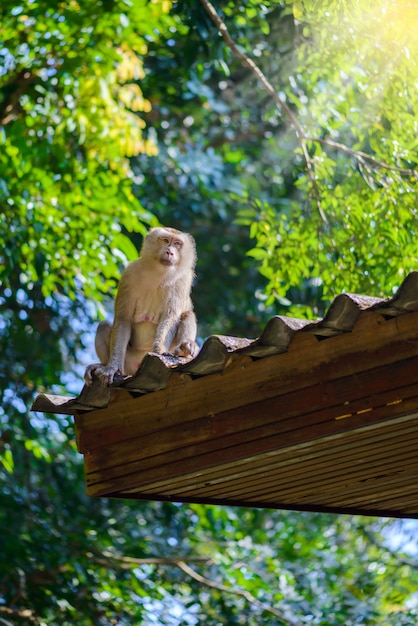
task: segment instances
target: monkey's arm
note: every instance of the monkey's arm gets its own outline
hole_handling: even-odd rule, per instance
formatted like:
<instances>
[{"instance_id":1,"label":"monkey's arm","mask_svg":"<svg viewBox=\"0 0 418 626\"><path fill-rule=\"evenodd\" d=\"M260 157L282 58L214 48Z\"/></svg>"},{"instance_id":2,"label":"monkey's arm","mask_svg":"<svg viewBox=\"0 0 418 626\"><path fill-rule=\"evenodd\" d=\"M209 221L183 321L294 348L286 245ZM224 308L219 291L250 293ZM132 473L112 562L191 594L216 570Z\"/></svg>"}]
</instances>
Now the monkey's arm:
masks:
<instances>
[{"instance_id":1,"label":"monkey's arm","mask_svg":"<svg viewBox=\"0 0 418 626\"><path fill-rule=\"evenodd\" d=\"M195 357L199 351L199 347L196 342L197 332L197 324L196 317L192 309L181 314L180 321L177 329L177 333L175 339L175 346L172 353L176 356L186 357Z\"/></svg>"}]
</instances>

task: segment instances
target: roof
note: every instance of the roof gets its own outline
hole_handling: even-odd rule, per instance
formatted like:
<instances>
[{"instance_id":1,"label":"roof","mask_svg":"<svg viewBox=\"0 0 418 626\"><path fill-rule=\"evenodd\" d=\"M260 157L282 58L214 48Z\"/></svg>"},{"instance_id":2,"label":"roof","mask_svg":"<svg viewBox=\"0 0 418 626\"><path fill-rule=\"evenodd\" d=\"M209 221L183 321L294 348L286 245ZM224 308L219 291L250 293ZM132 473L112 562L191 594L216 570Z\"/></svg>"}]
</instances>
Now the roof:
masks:
<instances>
[{"instance_id":1,"label":"roof","mask_svg":"<svg viewBox=\"0 0 418 626\"><path fill-rule=\"evenodd\" d=\"M277 316L269 320L260 337L254 340L217 335L207 338L196 358L190 361L152 354L147 356L135 376L120 380L108 389L96 383L73 398L42 394L35 399L33 410L75 415L78 450L84 454L88 495L200 502L409 517L418 517L418 387L416 383L418 368L418 272L410 273L392 298L380 299L344 293L334 299L324 318L314 322Z\"/></svg>"},{"instance_id":2,"label":"roof","mask_svg":"<svg viewBox=\"0 0 418 626\"><path fill-rule=\"evenodd\" d=\"M132 394L143 394L165 389L173 372L187 374L192 377L201 376L222 372L231 355L245 354L254 358L262 358L286 352L295 336L308 333L320 339L324 339L352 331L360 313L364 311L377 312L387 317L397 317L411 311L418 311L418 270L407 276L394 297L386 299L354 294L341 294L334 299L324 318L312 321L279 316L271 317L259 338L252 339L220 335L212 335L204 342L198 355L190 361L180 358L152 353L148 354L134 377L119 378L111 387L104 387L96 383L90 387L85 386L76 398L51 394L38 394L31 409L35 411L58 413L70 415L82 411L96 410L107 406L116 388L127 389Z\"/></svg>"}]
</instances>

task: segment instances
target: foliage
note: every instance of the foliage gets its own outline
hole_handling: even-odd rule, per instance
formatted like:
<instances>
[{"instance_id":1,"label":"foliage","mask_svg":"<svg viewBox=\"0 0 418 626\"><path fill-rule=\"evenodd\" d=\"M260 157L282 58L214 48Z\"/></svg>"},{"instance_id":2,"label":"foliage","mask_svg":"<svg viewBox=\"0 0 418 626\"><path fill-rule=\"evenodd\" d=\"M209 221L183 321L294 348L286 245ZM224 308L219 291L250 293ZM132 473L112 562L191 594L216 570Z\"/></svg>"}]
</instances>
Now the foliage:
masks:
<instances>
[{"instance_id":1,"label":"foliage","mask_svg":"<svg viewBox=\"0 0 418 626\"><path fill-rule=\"evenodd\" d=\"M418 8L414 2L380 0L373 2L342 3L323 2L291 3L298 23L300 43L283 89L288 103L292 106L303 135L293 155L294 195L246 207L241 213L241 223L250 224L257 246L250 254L259 261L262 273L268 278L271 301L276 297L285 297L290 287L295 287L307 280L319 283L326 298L346 290L386 295L416 266L416 202L418 186L418 103L416 86L418 79ZM307 149L308 161L302 158L301 146ZM273 102L269 114L275 115Z\"/></svg>"},{"instance_id":2,"label":"foliage","mask_svg":"<svg viewBox=\"0 0 418 626\"><path fill-rule=\"evenodd\" d=\"M152 3L150 7L143 1L131 5L121 1L110 4L99 2L37 3L29 1L18 4L3 1L0 13L3 29L0 121L2 125L0 167L0 199L4 214L0 227L2 246L2 284L8 288L14 269L18 265L22 282L29 286L40 280L45 295L57 292L72 293L81 287L85 296L96 298L113 286L119 260L133 259L136 253L125 231L144 231L144 225L153 219L132 194L133 177L128 157L140 153L154 154L157 147L143 137L141 115L151 107L137 83L143 74L141 58L137 55L146 53L146 33L152 33L164 11L164 3ZM135 35L140 26L142 36Z\"/></svg>"},{"instance_id":3,"label":"foliage","mask_svg":"<svg viewBox=\"0 0 418 626\"><path fill-rule=\"evenodd\" d=\"M363 3L337 2L221 1L215 6L241 50L251 53L303 126L312 178L292 123L217 33L202 4L187 0L174 3L119 0L15 3L4 0L0 9L3 31L0 117L2 148L0 155L0 352L0 500L0 623L42 626L164 624L175 626L200 624L359 625L411 626L417 622L417 565L413 549L393 544L395 536L407 539L407 525L400 521L276 511L85 498L82 463L75 446L72 419L28 412L33 394L44 389L65 393L81 384L72 374L75 360L83 362L86 326L106 294L113 291L120 265L136 254L145 225L159 220L192 231L198 240L199 262L195 298L202 331L253 334L271 312L320 307L320 298L344 287L387 292L414 261L415 207L416 180L397 169L377 166L376 159L393 168L416 168L416 39L400 26L415 19L413 3L397 1L388 5L392 31L379 3L371 2L373 19L358 19ZM387 54L387 37L394 37L393 49ZM245 259L251 236L257 244ZM261 295L267 280L270 300ZM254 270L259 263L264 279Z\"/></svg>"}]
</instances>

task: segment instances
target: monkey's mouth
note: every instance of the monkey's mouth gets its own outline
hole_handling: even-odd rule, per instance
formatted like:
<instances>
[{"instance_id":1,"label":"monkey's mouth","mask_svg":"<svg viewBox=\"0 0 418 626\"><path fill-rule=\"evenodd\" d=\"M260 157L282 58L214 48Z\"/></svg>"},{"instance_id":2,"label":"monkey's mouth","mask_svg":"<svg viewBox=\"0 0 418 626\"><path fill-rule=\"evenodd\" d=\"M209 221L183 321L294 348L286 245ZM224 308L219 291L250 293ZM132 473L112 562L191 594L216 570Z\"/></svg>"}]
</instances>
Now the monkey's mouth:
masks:
<instances>
[{"instance_id":1,"label":"monkey's mouth","mask_svg":"<svg viewBox=\"0 0 418 626\"><path fill-rule=\"evenodd\" d=\"M167 258L163 258L162 260L161 258L161 263L168 266L173 265L175 261L173 260L175 259Z\"/></svg>"}]
</instances>

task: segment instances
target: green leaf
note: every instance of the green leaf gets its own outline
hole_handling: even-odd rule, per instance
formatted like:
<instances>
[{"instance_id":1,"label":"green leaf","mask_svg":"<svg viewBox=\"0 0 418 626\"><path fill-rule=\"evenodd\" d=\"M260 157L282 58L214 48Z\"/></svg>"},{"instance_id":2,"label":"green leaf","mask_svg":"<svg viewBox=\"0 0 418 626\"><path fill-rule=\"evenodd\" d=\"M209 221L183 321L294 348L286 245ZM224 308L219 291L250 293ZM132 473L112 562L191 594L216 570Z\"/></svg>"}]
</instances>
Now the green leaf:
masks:
<instances>
[{"instance_id":1,"label":"green leaf","mask_svg":"<svg viewBox=\"0 0 418 626\"><path fill-rule=\"evenodd\" d=\"M12 452L10 449L6 449L0 456L0 462L3 466L6 471L7 472L11 474L14 470L14 460Z\"/></svg>"}]
</instances>

